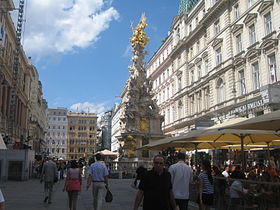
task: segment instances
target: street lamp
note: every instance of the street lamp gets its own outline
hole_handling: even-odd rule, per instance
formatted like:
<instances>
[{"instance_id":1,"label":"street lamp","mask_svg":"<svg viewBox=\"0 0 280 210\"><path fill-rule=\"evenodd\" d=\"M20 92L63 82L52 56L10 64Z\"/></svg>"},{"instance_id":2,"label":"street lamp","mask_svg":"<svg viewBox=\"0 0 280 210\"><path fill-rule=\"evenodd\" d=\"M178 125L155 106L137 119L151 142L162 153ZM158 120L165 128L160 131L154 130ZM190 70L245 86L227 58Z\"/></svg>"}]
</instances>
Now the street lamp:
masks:
<instances>
[{"instance_id":1,"label":"street lamp","mask_svg":"<svg viewBox=\"0 0 280 210\"><path fill-rule=\"evenodd\" d=\"M235 83L240 82L241 86L240 91L241 95L245 95L245 104L246 118L247 118L249 117L248 108L247 93L248 93L247 90L245 83L243 79L240 80L235 82ZM232 91L232 93L237 93L235 86ZM242 89L242 88L244 88L244 93Z\"/></svg>"}]
</instances>

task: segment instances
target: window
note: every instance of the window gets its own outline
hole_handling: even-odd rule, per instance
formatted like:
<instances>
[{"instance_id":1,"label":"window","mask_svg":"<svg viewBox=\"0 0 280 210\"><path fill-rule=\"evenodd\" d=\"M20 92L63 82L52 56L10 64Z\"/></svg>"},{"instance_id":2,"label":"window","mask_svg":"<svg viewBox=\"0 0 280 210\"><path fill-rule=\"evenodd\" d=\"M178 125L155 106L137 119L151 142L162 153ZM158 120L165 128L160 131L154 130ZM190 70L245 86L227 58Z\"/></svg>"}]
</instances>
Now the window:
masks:
<instances>
[{"instance_id":1,"label":"window","mask_svg":"<svg viewBox=\"0 0 280 210\"><path fill-rule=\"evenodd\" d=\"M180 67L181 63L181 56L179 56L178 59L178 67Z\"/></svg>"},{"instance_id":2,"label":"window","mask_svg":"<svg viewBox=\"0 0 280 210\"><path fill-rule=\"evenodd\" d=\"M190 110L191 114L194 114L195 112L195 106L194 99L194 95L190 96L190 103L191 107L190 105Z\"/></svg>"},{"instance_id":3,"label":"window","mask_svg":"<svg viewBox=\"0 0 280 210\"><path fill-rule=\"evenodd\" d=\"M238 34L236 37L236 49L237 53L240 53L242 50L242 45L241 34Z\"/></svg>"},{"instance_id":4,"label":"window","mask_svg":"<svg viewBox=\"0 0 280 210\"><path fill-rule=\"evenodd\" d=\"M245 95L246 94L245 81L245 77L244 70L241 70L238 72L239 76L239 87L240 93L241 95Z\"/></svg>"},{"instance_id":5,"label":"window","mask_svg":"<svg viewBox=\"0 0 280 210\"><path fill-rule=\"evenodd\" d=\"M202 92L200 91L198 92L197 93L197 112L200 112L202 109Z\"/></svg>"},{"instance_id":6,"label":"window","mask_svg":"<svg viewBox=\"0 0 280 210\"><path fill-rule=\"evenodd\" d=\"M250 26L249 29L249 35L250 43L251 45L255 43L256 41L256 36L255 25L254 24Z\"/></svg>"},{"instance_id":7,"label":"window","mask_svg":"<svg viewBox=\"0 0 280 210\"><path fill-rule=\"evenodd\" d=\"M271 54L273 55L268 56L269 74L270 83L274 83L277 82L276 71L276 61L275 54Z\"/></svg>"},{"instance_id":8,"label":"window","mask_svg":"<svg viewBox=\"0 0 280 210\"><path fill-rule=\"evenodd\" d=\"M173 116L173 121L177 120L176 119L176 111L174 106L172 106Z\"/></svg>"},{"instance_id":9,"label":"window","mask_svg":"<svg viewBox=\"0 0 280 210\"><path fill-rule=\"evenodd\" d=\"M194 81L194 71L193 69L190 73L190 81L191 79L190 83L191 85Z\"/></svg>"},{"instance_id":10,"label":"window","mask_svg":"<svg viewBox=\"0 0 280 210\"><path fill-rule=\"evenodd\" d=\"M166 93L167 91L167 99L169 99L169 91L170 91L168 86Z\"/></svg>"},{"instance_id":11,"label":"window","mask_svg":"<svg viewBox=\"0 0 280 210\"><path fill-rule=\"evenodd\" d=\"M181 99L178 104L178 117L179 119L183 117L183 105Z\"/></svg>"},{"instance_id":12,"label":"window","mask_svg":"<svg viewBox=\"0 0 280 210\"><path fill-rule=\"evenodd\" d=\"M265 35L270 34L272 31L272 23L271 14L270 12L265 15L264 16L265 30Z\"/></svg>"},{"instance_id":13,"label":"window","mask_svg":"<svg viewBox=\"0 0 280 210\"><path fill-rule=\"evenodd\" d=\"M167 109L167 124L170 123L170 109Z\"/></svg>"},{"instance_id":14,"label":"window","mask_svg":"<svg viewBox=\"0 0 280 210\"><path fill-rule=\"evenodd\" d=\"M193 56L193 48L190 48L190 58L194 57Z\"/></svg>"},{"instance_id":15,"label":"window","mask_svg":"<svg viewBox=\"0 0 280 210\"><path fill-rule=\"evenodd\" d=\"M248 8L250 8L253 4L253 0L248 0L247 4L248 2Z\"/></svg>"},{"instance_id":16,"label":"window","mask_svg":"<svg viewBox=\"0 0 280 210\"><path fill-rule=\"evenodd\" d=\"M235 19L238 19L240 17L240 13L239 4L235 4L237 5L234 5L233 11L234 9L234 15Z\"/></svg>"},{"instance_id":17,"label":"window","mask_svg":"<svg viewBox=\"0 0 280 210\"><path fill-rule=\"evenodd\" d=\"M204 89L204 101L205 109L209 109L210 105L210 88L208 87Z\"/></svg>"},{"instance_id":18,"label":"window","mask_svg":"<svg viewBox=\"0 0 280 210\"><path fill-rule=\"evenodd\" d=\"M201 42L197 41L197 53L199 53L200 49L200 43Z\"/></svg>"},{"instance_id":19,"label":"window","mask_svg":"<svg viewBox=\"0 0 280 210\"><path fill-rule=\"evenodd\" d=\"M201 65L198 65L197 67L197 71L198 79L202 78L201 77Z\"/></svg>"},{"instance_id":20,"label":"window","mask_svg":"<svg viewBox=\"0 0 280 210\"><path fill-rule=\"evenodd\" d=\"M216 52L216 65L218 65L222 63L222 56L221 47L217 49Z\"/></svg>"},{"instance_id":21,"label":"window","mask_svg":"<svg viewBox=\"0 0 280 210\"><path fill-rule=\"evenodd\" d=\"M216 33L217 35L220 31L220 22L218 19L214 24L215 35Z\"/></svg>"},{"instance_id":22,"label":"window","mask_svg":"<svg viewBox=\"0 0 280 210\"><path fill-rule=\"evenodd\" d=\"M178 91L182 89L182 78L180 77L178 77Z\"/></svg>"},{"instance_id":23,"label":"window","mask_svg":"<svg viewBox=\"0 0 280 210\"><path fill-rule=\"evenodd\" d=\"M224 95L224 83L222 79L220 78L217 82L217 102L220 103L224 101L225 100Z\"/></svg>"},{"instance_id":24,"label":"window","mask_svg":"<svg viewBox=\"0 0 280 210\"><path fill-rule=\"evenodd\" d=\"M260 84L259 69L259 65L257 61L256 63L252 64L252 72L253 86L254 90L256 90L260 88Z\"/></svg>"},{"instance_id":25,"label":"window","mask_svg":"<svg viewBox=\"0 0 280 210\"><path fill-rule=\"evenodd\" d=\"M208 74L209 68L209 66L208 68L209 64L208 60L205 60L204 65L205 71L205 75Z\"/></svg>"}]
</instances>

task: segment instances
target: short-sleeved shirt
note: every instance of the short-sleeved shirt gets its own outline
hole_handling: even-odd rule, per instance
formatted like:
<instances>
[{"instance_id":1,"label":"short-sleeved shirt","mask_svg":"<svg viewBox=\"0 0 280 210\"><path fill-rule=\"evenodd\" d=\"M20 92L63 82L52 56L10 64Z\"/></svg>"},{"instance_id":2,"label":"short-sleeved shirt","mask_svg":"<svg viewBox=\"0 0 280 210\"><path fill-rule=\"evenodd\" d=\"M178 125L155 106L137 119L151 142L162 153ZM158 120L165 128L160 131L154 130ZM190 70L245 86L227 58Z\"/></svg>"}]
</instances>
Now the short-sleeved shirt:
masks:
<instances>
[{"instance_id":1,"label":"short-sleeved shirt","mask_svg":"<svg viewBox=\"0 0 280 210\"><path fill-rule=\"evenodd\" d=\"M189 199L189 185L192 181L193 177L193 172L191 168L183 161L178 161L177 163L172 165L169 167L169 171L171 175L171 180L173 187L173 191L175 199Z\"/></svg>"},{"instance_id":2,"label":"short-sleeved shirt","mask_svg":"<svg viewBox=\"0 0 280 210\"><path fill-rule=\"evenodd\" d=\"M213 194L214 192L214 188L213 184L211 184L208 178L208 175L207 174L202 172L202 173L199 174L198 178L202 180L202 191L203 189L202 193L209 194Z\"/></svg>"},{"instance_id":3,"label":"short-sleeved shirt","mask_svg":"<svg viewBox=\"0 0 280 210\"><path fill-rule=\"evenodd\" d=\"M139 187L139 189L143 191L144 193L143 210L171 210L170 197L170 191L172 190L171 177L170 173L169 172L165 170L161 175L159 175L153 170L149 170L151 171L148 171L140 182Z\"/></svg>"},{"instance_id":4,"label":"short-sleeved shirt","mask_svg":"<svg viewBox=\"0 0 280 210\"><path fill-rule=\"evenodd\" d=\"M89 167L88 174L92 176L92 181L99 182L100 182L104 181L104 177L109 175L108 170L106 166L103 162L99 161L98 161L94 163Z\"/></svg>"}]
</instances>

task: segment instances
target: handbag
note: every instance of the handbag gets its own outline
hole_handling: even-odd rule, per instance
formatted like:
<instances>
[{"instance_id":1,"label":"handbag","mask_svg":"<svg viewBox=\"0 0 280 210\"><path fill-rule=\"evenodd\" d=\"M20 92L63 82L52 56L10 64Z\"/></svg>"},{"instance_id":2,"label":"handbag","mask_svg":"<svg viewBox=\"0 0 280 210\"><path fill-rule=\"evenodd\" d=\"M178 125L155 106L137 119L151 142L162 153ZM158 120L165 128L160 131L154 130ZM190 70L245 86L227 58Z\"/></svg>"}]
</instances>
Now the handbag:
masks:
<instances>
[{"instance_id":1,"label":"handbag","mask_svg":"<svg viewBox=\"0 0 280 210\"><path fill-rule=\"evenodd\" d=\"M108 188L107 186L106 188L107 192L106 190L105 201L108 202L112 202L113 198L113 196L111 192Z\"/></svg>"},{"instance_id":2,"label":"handbag","mask_svg":"<svg viewBox=\"0 0 280 210\"><path fill-rule=\"evenodd\" d=\"M58 181L58 177L56 175L54 178L54 183L57 183Z\"/></svg>"}]
</instances>

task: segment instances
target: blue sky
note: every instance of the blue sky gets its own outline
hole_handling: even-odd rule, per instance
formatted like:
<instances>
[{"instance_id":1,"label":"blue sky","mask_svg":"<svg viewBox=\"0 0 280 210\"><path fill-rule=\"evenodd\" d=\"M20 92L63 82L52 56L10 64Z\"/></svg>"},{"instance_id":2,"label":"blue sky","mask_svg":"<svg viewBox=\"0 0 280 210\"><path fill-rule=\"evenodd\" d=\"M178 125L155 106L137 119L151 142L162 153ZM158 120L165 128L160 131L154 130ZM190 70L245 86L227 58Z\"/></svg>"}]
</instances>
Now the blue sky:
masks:
<instances>
[{"instance_id":1,"label":"blue sky","mask_svg":"<svg viewBox=\"0 0 280 210\"><path fill-rule=\"evenodd\" d=\"M129 39L132 34L130 26L131 22L136 26L143 12L146 14L148 26L146 29L147 36L150 37L150 41L146 48L147 52L146 61L160 47L161 41L166 37L171 25L173 17L177 15L180 0L58 0L27 0L26 19L23 43L27 55L32 57L33 64L37 67L43 87L44 98L48 101L49 108L64 107L77 111L81 110L94 112L99 114L111 108L115 102L120 102L121 99L115 97L120 95L128 78L128 67L131 63L131 53Z\"/></svg>"}]
</instances>

